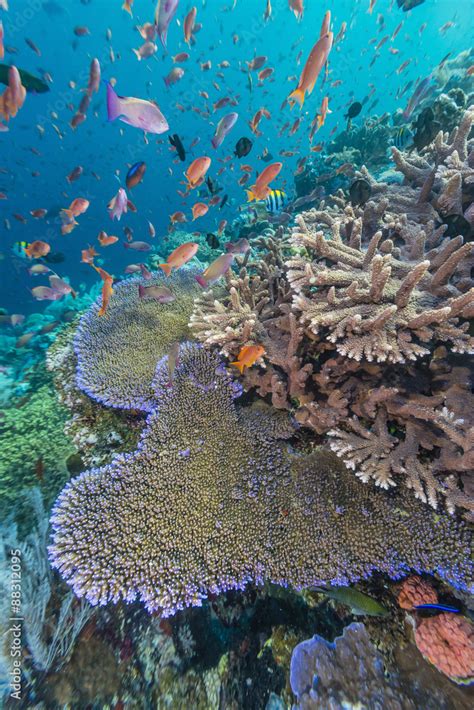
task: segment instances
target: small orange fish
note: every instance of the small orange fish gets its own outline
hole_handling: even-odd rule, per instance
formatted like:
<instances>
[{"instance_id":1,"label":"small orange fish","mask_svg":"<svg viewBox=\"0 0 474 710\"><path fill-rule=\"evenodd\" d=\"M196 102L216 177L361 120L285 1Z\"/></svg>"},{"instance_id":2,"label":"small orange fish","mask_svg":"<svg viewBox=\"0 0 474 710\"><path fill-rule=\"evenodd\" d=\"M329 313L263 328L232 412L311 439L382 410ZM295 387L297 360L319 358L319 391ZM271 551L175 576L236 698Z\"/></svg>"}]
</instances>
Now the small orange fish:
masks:
<instances>
[{"instance_id":1,"label":"small orange fish","mask_svg":"<svg viewBox=\"0 0 474 710\"><path fill-rule=\"evenodd\" d=\"M113 279L110 275L109 277L105 279L103 284L102 291L102 303L101 307L98 312L98 316L105 316L111 296L113 293Z\"/></svg>"},{"instance_id":2,"label":"small orange fish","mask_svg":"<svg viewBox=\"0 0 474 710\"><path fill-rule=\"evenodd\" d=\"M93 265L93 260L95 256L98 256L98 252L93 248L95 247L88 247L90 248L81 251L81 257L82 255L81 261L88 264Z\"/></svg>"},{"instance_id":3,"label":"small orange fish","mask_svg":"<svg viewBox=\"0 0 474 710\"><path fill-rule=\"evenodd\" d=\"M35 240L27 246L24 250L25 254L30 258L40 258L46 256L50 252L51 248L49 244L43 241L39 240Z\"/></svg>"},{"instance_id":4,"label":"small orange fish","mask_svg":"<svg viewBox=\"0 0 474 710\"><path fill-rule=\"evenodd\" d=\"M182 244L172 251L168 257L166 263L157 265L165 272L166 276L170 276L172 269L178 269L192 259L198 251L199 245L196 243L188 242L183 244Z\"/></svg>"},{"instance_id":5,"label":"small orange fish","mask_svg":"<svg viewBox=\"0 0 474 710\"><path fill-rule=\"evenodd\" d=\"M327 63L329 54L331 50L333 41L333 34L330 30L321 35L317 42L312 49L301 74L297 88L287 97L291 107L297 102L302 107L304 103L306 93L311 94L322 69Z\"/></svg>"},{"instance_id":6,"label":"small orange fish","mask_svg":"<svg viewBox=\"0 0 474 710\"><path fill-rule=\"evenodd\" d=\"M206 204L202 202L195 203L192 208L193 220L193 221L207 213L209 208Z\"/></svg>"},{"instance_id":7,"label":"small orange fish","mask_svg":"<svg viewBox=\"0 0 474 710\"><path fill-rule=\"evenodd\" d=\"M211 158L204 156L194 160L189 166L184 174L188 182L188 190L193 189L200 185L204 181L204 177L208 170L211 164Z\"/></svg>"},{"instance_id":8,"label":"small orange fish","mask_svg":"<svg viewBox=\"0 0 474 710\"><path fill-rule=\"evenodd\" d=\"M109 236L105 231L101 231L98 236L98 240L101 245L101 246L105 247L111 245L115 243L119 240L119 238L115 236Z\"/></svg>"},{"instance_id":9,"label":"small orange fish","mask_svg":"<svg viewBox=\"0 0 474 710\"><path fill-rule=\"evenodd\" d=\"M177 211L170 216L170 220L172 224L179 223L183 223L187 221L184 212L180 211Z\"/></svg>"},{"instance_id":10,"label":"small orange fish","mask_svg":"<svg viewBox=\"0 0 474 710\"><path fill-rule=\"evenodd\" d=\"M251 345L247 346L243 346L238 355L237 360L229 363L239 369L240 374L243 374L244 370L254 365L257 360L265 354L265 349L260 345Z\"/></svg>"}]
</instances>

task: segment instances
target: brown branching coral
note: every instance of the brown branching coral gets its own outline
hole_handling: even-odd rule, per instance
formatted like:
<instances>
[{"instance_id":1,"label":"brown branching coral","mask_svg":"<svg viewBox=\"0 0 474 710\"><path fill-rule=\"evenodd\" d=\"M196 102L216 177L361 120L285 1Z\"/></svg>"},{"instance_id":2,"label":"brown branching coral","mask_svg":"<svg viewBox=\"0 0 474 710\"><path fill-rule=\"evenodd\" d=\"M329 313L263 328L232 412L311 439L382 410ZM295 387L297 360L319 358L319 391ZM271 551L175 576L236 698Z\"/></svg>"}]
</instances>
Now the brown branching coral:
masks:
<instances>
[{"instance_id":1,"label":"brown branching coral","mask_svg":"<svg viewBox=\"0 0 474 710\"><path fill-rule=\"evenodd\" d=\"M448 299L441 299L436 294L438 287L450 279L461 256L456 255L450 263L446 262L430 273L430 260L423 260L413 266L394 258L391 253L392 247L390 240L382 241L382 231L376 231L366 248L350 246L340 236L344 220L334 221L332 225L332 239L327 239L323 232L308 228L304 217L299 214L293 236L294 245L306 247L313 257L312 262L303 257L292 258L288 263L288 279L295 293L293 303L302 323L317 337L323 332L340 354L353 359L394 363L415 359L430 352L422 343L438 340L451 341L455 352L465 352L473 343L467 333L467 324L459 324L459 317L468 318L474 311L474 291Z\"/></svg>"},{"instance_id":2,"label":"brown branching coral","mask_svg":"<svg viewBox=\"0 0 474 710\"><path fill-rule=\"evenodd\" d=\"M239 274L229 275L223 296L204 295L197 301L191 324L197 339L234 359L243 345L257 342L265 346L264 364L247 370L242 379L243 387L269 399L275 407L292 410L298 423L320 435L331 433L330 445L361 480L389 489L403 481L419 499L436 508L442 499L450 512L463 508L467 517L472 515L473 426L472 385L460 361L474 346L468 323L474 314L474 247L460 235L450 239L438 211L465 209L466 185L470 185L474 153L468 137L474 114L472 110L465 113L460 128L449 136L440 135L422 155L394 152L395 163L406 179L404 184L377 182L363 166L355 178L368 181L372 193L365 206L353 206L340 191L314 209L298 214L289 243L270 246L266 254L254 251Z\"/></svg>"}]
</instances>

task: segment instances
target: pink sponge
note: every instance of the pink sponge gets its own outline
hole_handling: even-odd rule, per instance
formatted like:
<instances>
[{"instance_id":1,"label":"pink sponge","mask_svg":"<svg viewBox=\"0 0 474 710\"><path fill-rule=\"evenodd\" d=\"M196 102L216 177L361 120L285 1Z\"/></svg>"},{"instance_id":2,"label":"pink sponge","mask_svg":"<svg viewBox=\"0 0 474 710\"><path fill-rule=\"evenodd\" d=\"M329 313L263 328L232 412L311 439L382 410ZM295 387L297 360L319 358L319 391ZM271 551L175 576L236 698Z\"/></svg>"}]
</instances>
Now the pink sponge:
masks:
<instances>
[{"instance_id":1,"label":"pink sponge","mask_svg":"<svg viewBox=\"0 0 474 710\"><path fill-rule=\"evenodd\" d=\"M452 679L464 682L474 678L474 625L467 618L447 613L443 613L433 617L421 620L415 632L415 638L416 644L422 655L440 671Z\"/></svg>"},{"instance_id":2,"label":"pink sponge","mask_svg":"<svg viewBox=\"0 0 474 710\"><path fill-rule=\"evenodd\" d=\"M402 582L398 595L398 604L402 609L411 610L417 605L426 604L436 604L438 600L437 594L430 584L417 575L414 575L407 578Z\"/></svg>"}]
</instances>

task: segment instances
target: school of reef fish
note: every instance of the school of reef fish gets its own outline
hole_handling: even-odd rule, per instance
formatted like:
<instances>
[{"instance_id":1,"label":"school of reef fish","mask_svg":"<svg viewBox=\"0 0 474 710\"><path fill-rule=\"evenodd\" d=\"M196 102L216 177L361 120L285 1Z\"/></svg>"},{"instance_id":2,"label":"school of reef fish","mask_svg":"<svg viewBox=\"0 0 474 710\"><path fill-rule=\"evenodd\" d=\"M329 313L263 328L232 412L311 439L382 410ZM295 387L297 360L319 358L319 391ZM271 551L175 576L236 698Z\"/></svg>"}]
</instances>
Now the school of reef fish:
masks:
<instances>
[{"instance_id":1,"label":"school of reef fish","mask_svg":"<svg viewBox=\"0 0 474 710\"><path fill-rule=\"evenodd\" d=\"M350 22L335 28L331 10L321 7L319 26L305 26L307 0L279 2L312 46L299 53L287 90L264 55L245 56L239 66L250 97L260 90L256 112L225 81L232 64L222 56L198 62L197 100L174 104L178 114L191 110L213 126L213 137L183 138L177 119L150 97L124 96L111 29L107 30L104 55L86 59L82 85L72 80L69 126L52 118L47 130L81 132L98 114L92 102L102 96L109 131L121 121L120 136L139 135L139 146L156 143L173 156L169 176L180 174L179 211L157 202L168 223L164 235L146 215L139 236L121 220L140 212L131 196L149 188L152 203L156 187L147 182L147 162L117 158L116 190L102 206L103 223L95 236L80 229L94 198L79 187L85 168L72 157L62 204L53 215L45 206L27 204L28 217L14 212L16 222L52 225L63 240L76 240L91 287L64 269L65 258L52 239L10 240L12 264L29 278L29 297L38 313L0 308L0 512L2 516L0 556L0 631L7 638L9 549L23 557L23 695L30 707L199 708L333 709L358 707L394 710L468 708L474 665L472 526L474 522L474 409L472 356L474 344L474 49L448 55L427 75L404 84L403 75L413 58L400 56L399 110L375 115L376 88L336 109L334 97L344 81L330 69L335 52L343 53ZM125 12L133 26L131 62L157 62L162 51L173 63L159 90L176 91L207 32L201 9L176 0L158 0L147 22L133 24L139 0L110 1L110 12ZM27 103L55 88L50 74L36 75L19 66L8 42L8 0L0 0L0 140L8 140ZM401 20L390 34L378 16L371 67L383 51L395 56L405 14L425 7L424 0L396 0L389 7ZM7 653L0 646L0 699L11 694ZM255 144L273 122L282 144L272 141L257 157ZM277 0L261 0L264 28L271 27ZM264 106L276 86L283 102L278 113ZM130 261L119 275L111 263L120 248ZM316 87L321 96L313 119L306 108ZM72 30L78 42L92 32L83 24ZM367 0L364 12L377 14L377 0ZM241 205L222 183L240 188ZM40 57L42 48L25 36L28 48ZM44 3L52 17L59 11L55 2ZM225 9L227 21L238 3L232 0ZM323 142L318 131L335 124ZM46 129L40 122L35 129L40 141ZM5 216L4 234L15 230ZM443 38L453 23L438 28Z\"/></svg>"}]
</instances>

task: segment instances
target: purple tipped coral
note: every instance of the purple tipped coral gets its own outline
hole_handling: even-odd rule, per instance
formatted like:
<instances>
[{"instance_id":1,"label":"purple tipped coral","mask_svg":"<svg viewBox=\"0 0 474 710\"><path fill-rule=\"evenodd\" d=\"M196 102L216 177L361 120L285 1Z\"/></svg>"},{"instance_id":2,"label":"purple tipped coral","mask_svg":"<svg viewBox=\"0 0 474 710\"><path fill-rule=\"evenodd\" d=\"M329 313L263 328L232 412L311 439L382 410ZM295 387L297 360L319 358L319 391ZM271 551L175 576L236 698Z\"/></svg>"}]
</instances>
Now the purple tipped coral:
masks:
<instances>
[{"instance_id":1,"label":"purple tipped coral","mask_svg":"<svg viewBox=\"0 0 474 710\"><path fill-rule=\"evenodd\" d=\"M157 610L168 616L187 606L199 605L208 594L243 587L249 582L271 582L298 587L324 583L345 583L370 575L375 568L397 578L409 568L435 572L462 589L470 586L469 540L465 528L443 515L436 523L431 512L405 494L393 494L391 501L360 485L331 452L319 451L310 457L290 456L282 441L293 432L287 416L264 407L237 408L234 401L240 391L217 357L200 346L182 345L180 363L175 371L173 388L168 386L167 359L160 361L151 387L156 403L135 453L117 456L110 465L87 471L69 483L59 497L52 512L53 542L49 549L52 563L76 592L94 604L140 599L150 611Z\"/></svg>"},{"instance_id":2,"label":"purple tipped coral","mask_svg":"<svg viewBox=\"0 0 474 710\"><path fill-rule=\"evenodd\" d=\"M187 337L188 332L187 323L193 307L193 300L200 290L194 281L195 272L191 269L182 269L167 280L160 274L153 274L153 279L144 282L142 277L128 279L114 286L114 293L105 317L99 317L100 299L82 316L76 335L74 345L78 361L77 381L80 388L101 403L118 408L135 409L150 411L154 402L151 384L157 361L166 353L173 342ZM139 286L142 282L149 286L169 286L176 298L173 302L162 304L153 299L143 299L139 297Z\"/></svg>"}]
</instances>

